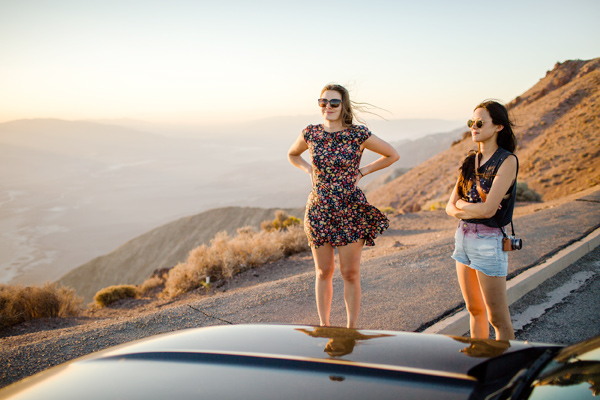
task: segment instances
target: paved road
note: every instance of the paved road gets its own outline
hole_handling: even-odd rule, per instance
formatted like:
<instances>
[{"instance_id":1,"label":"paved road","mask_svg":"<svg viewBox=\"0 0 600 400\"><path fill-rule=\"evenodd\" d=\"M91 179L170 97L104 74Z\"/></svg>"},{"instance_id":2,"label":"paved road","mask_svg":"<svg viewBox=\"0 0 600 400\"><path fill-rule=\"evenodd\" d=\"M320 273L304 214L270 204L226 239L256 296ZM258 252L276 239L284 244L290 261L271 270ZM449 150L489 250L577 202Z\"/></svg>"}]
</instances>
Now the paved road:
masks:
<instances>
[{"instance_id":1,"label":"paved road","mask_svg":"<svg viewBox=\"0 0 600 400\"><path fill-rule=\"evenodd\" d=\"M453 248L454 241L452 237L444 237L437 241L409 250L368 261L361 265L364 291L360 325L365 328L413 331L422 331L464 306L463 300L457 283L454 263L450 258ZM515 230L524 243L524 250L511 252L509 256L509 278L516 276L551 257L559 251L578 241L600 227L600 190L556 207L544 209L515 218ZM334 307L335 315L343 314L343 307Z\"/></svg>"},{"instance_id":2,"label":"paved road","mask_svg":"<svg viewBox=\"0 0 600 400\"><path fill-rule=\"evenodd\" d=\"M600 335L600 245L594 250L529 293L511 306L511 314L516 330L516 339L541 342L569 344L588 339Z\"/></svg>"}]
</instances>

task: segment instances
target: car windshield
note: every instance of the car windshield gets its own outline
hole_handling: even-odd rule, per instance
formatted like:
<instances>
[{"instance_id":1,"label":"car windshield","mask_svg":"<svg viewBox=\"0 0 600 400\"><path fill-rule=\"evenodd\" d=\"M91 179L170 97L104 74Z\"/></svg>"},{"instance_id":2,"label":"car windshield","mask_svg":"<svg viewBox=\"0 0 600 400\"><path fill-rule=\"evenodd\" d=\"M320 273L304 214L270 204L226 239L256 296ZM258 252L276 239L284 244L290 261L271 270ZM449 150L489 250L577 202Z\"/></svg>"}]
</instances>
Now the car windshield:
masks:
<instances>
[{"instance_id":1,"label":"car windshield","mask_svg":"<svg viewBox=\"0 0 600 400\"><path fill-rule=\"evenodd\" d=\"M600 394L600 336L587 341L563 348L559 352L555 349L548 348L542 353L531 359L535 360L516 373L507 385L484 397L488 400L519 399L580 399L591 398ZM501 360L501 364L506 364L505 360Z\"/></svg>"},{"instance_id":2,"label":"car windshield","mask_svg":"<svg viewBox=\"0 0 600 400\"><path fill-rule=\"evenodd\" d=\"M562 398L589 398L600 395L600 337L592 339L563 349L543 370L531 384L532 391L530 399Z\"/></svg>"}]
</instances>

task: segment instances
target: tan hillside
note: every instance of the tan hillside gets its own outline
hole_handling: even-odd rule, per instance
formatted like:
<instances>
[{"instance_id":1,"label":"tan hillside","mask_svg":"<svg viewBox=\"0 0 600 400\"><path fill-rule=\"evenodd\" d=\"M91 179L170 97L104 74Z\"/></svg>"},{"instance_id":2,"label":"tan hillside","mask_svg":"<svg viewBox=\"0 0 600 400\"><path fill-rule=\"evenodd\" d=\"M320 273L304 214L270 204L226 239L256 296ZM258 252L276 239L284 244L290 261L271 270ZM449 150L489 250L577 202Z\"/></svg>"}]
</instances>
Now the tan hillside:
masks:
<instances>
[{"instance_id":1,"label":"tan hillside","mask_svg":"<svg viewBox=\"0 0 600 400\"><path fill-rule=\"evenodd\" d=\"M576 60L557 64L533 87L507 105L517 125L514 130L518 140L517 154L520 161L519 181L527 182L530 187L542 195L544 200L552 200L600 184L600 58L588 61ZM468 134L463 140L389 183L369 193L369 200L379 206L389 206L409 212L418 210L428 201L438 199L446 201L456 181L459 165L468 150L476 148Z\"/></svg>"},{"instance_id":2,"label":"tan hillside","mask_svg":"<svg viewBox=\"0 0 600 400\"><path fill-rule=\"evenodd\" d=\"M215 234L222 231L234 234L238 228L246 226L259 227L262 221L274 219L276 209L237 207L226 207L207 211L197 215L183 218L154 229L124 244L109 254L94 259L69 272L58 281L61 284L74 288L78 295L82 296L86 302L90 302L99 290L112 285L125 284L140 284L158 268L170 268L187 259L189 251L203 244L208 244ZM285 209L287 213L302 218L303 209Z\"/></svg>"}]
</instances>

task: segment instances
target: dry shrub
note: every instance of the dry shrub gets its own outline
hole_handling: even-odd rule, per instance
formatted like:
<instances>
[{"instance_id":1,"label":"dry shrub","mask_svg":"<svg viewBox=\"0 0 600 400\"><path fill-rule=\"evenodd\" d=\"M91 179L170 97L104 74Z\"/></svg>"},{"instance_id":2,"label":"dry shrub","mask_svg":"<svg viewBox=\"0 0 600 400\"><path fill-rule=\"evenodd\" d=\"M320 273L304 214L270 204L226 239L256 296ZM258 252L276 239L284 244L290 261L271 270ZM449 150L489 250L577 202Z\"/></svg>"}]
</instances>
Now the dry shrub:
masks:
<instances>
[{"instance_id":1,"label":"dry shrub","mask_svg":"<svg viewBox=\"0 0 600 400\"><path fill-rule=\"evenodd\" d=\"M83 299L77 296L74 289L59 286L55 283L47 283L42 286L32 286L28 287L0 284L0 327L6 327L18 324L32 319L75 316L78 315L82 308Z\"/></svg>"},{"instance_id":2,"label":"dry shrub","mask_svg":"<svg viewBox=\"0 0 600 400\"><path fill-rule=\"evenodd\" d=\"M239 228L237 237L231 237L225 232L219 232L210 243L210 246L202 245L191 251L186 262L179 264L170 270L165 285L165 295L173 297L200 287L207 277L213 277L217 279L229 279L234 275L245 270L257 267L295 253L308 249L306 237L301 227L290 225L284 230L257 231L250 227Z\"/></svg>"},{"instance_id":3,"label":"dry shrub","mask_svg":"<svg viewBox=\"0 0 600 400\"><path fill-rule=\"evenodd\" d=\"M384 213L385 214L395 214L397 210L390 206L384 206L379 208L380 212Z\"/></svg>"},{"instance_id":4,"label":"dry shrub","mask_svg":"<svg viewBox=\"0 0 600 400\"><path fill-rule=\"evenodd\" d=\"M137 291L135 285L115 285L102 289L96 293L94 299L97 305L101 307L105 307L113 303L118 300L126 298L133 298L137 297Z\"/></svg>"},{"instance_id":5,"label":"dry shrub","mask_svg":"<svg viewBox=\"0 0 600 400\"><path fill-rule=\"evenodd\" d=\"M152 274L149 278L145 280L142 284L137 286L137 292L138 296L143 297L155 297L161 293L164 289L165 284L170 268L157 268Z\"/></svg>"},{"instance_id":6,"label":"dry shrub","mask_svg":"<svg viewBox=\"0 0 600 400\"><path fill-rule=\"evenodd\" d=\"M439 199L433 199L429 201L428 201L422 206L422 210L428 211L445 210L447 203L447 199L441 199L437 198Z\"/></svg>"},{"instance_id":7,"label":"dry shrub","mask_svg":"<svg viewBox=\"0 0 600 400\"><path fill-rule=\"evenodd\" d=\"M195 268L191 265L187 263L180 263L171 269L165 283L165 288L163 294L169 297L174 297L198 288L201 284L200 282L208 276L203 272L204 268ZM190 258L192 253L198 249L195 249L190 252Z\"/></svg>"},{"instance_id":8,"label":"dry shrub","mask_svg":"<svg viewBox=\"0 0 600 400\"><path fill-rule=\"evenodd\" d=\"M297 225L289 227L287 230L280 232L277 236L276 234L276 239L279 243L283 252L286 257L294 254L309 250L309 247L306 235L302 226Z\"/></svg>"},{"instance_id":9,"label":"dry shrub","mask_svg":"<svg viewBox=\"0 0 600 400\"><path fill-rule=\"evenodd\" d=\"M531 189L526 182L517 182L516 197L516 201L531 202L538 202L542 201L542 196L538 193Z\"/></svg>"},{"instance_id":10,"label":"dry shrub","mask_svg":"<svg viewBox=\"0 0 600 400\"><path fill-rule=\"evenodd\" d=\"M265 231L270 232L276 230L284 230L292 226L300 225L302 221L298 218L294 216L289 216L285 211L281 210L277 210L275 213L275 219L272 221L263 221L261 224L261 229Z\"/></svg>"},{"instance_id":11,"label":"dry shrub","mask_svg":"<svg viewBox=\"0 0 600 400\"><path fill-rule=\"evenodd\" d=\"M145 280L142 284L137 287L137 294L140 296L144 296L155 292L157 288L164 286L165 281L165 277L156 276L152 276Z\"/></svg>"}]
</instances>

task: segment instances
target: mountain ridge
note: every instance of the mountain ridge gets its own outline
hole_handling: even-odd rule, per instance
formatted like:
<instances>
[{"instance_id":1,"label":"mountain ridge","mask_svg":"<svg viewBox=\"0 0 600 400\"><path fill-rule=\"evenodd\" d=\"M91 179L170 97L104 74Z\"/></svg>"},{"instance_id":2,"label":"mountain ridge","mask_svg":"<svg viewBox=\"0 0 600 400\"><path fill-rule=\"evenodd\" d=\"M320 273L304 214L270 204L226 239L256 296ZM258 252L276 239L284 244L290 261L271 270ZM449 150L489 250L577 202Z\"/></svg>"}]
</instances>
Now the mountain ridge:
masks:
<instances>
[{"instance_id":1,"label":"mountain ridge","mask_svg":"<svg viewBox=\"0 0 600 400\"><path fill-rule=\"evenodd\" d=\"M541 194L545 200L551 200L597 185L600 181L600 95L600 58L586 61L577 60L558 63L533 87L506 105L516 122L515 132L518 142L516 153L520 161L519 181L527 182L529 187ZM434 200L447 201L458 176L458 167L468 151L476 148L468 134L450 148L438 154L401 176L369 193L367 199L379 206L389 206L406 212L417 211L426 203Z\"/></svg>"}]
</instances>

